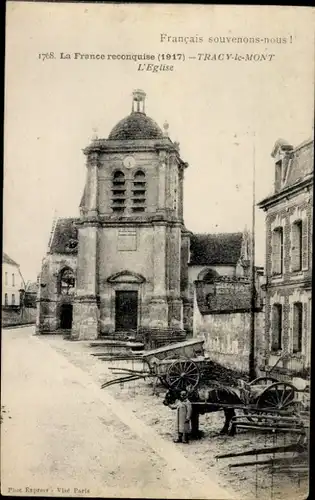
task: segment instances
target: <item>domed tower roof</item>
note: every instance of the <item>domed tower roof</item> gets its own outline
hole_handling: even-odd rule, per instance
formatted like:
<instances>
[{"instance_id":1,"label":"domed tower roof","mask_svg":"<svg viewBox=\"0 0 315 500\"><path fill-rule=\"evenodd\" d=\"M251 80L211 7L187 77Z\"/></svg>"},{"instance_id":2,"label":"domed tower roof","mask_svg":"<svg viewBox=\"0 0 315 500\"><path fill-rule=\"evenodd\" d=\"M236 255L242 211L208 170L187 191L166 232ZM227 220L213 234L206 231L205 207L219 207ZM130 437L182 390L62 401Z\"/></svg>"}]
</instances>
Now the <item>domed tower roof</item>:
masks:
<instances>
[{"instance_id":1,"label":"domed tower roof","mask_svg":"<svg viewBox=\"0 0 315 500\"><path fill-rule=\"evenodd\" d=\"M163 138L163 132L154 120L149 117L145 114L145 100L146 94L140 90L135 90L133 94L132 110L131 114L117 123L110 133L108 137L109 140L132 140L155 139L159 139Z\"/></svg>"}]
</instances>

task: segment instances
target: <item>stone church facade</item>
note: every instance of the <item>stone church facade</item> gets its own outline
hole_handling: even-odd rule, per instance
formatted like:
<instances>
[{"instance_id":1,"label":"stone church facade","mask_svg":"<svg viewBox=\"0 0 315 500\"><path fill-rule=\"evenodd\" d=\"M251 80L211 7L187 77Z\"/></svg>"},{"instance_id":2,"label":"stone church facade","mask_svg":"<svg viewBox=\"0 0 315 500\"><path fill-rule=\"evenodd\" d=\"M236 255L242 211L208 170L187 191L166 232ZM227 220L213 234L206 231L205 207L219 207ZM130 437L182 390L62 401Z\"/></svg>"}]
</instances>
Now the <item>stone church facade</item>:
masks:
<instances>
[{"instance_id":1,"label":"stone church facade","mask_svg":"<svg viewBox=\"0 0 315 500\"><path fill-rule=\"evenodd\" d=\"M38 327L39 331L53 331L60 327L72 325L72 337L79 339L97 338L99 334L111 334L116 331L134 331L140 327L169 327L176 329L183 329L183 305L185 276L180 270L187 269L189 233L185 228L183 218L183 177L187 164L181 159L178 148L169 138L166 124L163 132L154 121L145 114L145 92L134 91L131 114L119 122L110 133L108 139L96 139L83 151L86 156L87 176L84 192L80 206L80 217L75 220L64 220L64 232L61 227L56 228L58 233L53 234L50 249L43 263L40 289ZM67 237L66 233L71 233L73 238L63 244ZM71 287L71 279L76 286Z\"/></svg>"},{"instance_id":2,"label":"stone church facade","mask_svg":"<svg viewBox=\"0 0 315 500\"><path fill-rule=\"evenodd\" d=\"M37 332L41 334L69 329L72 338L80 340L136 332L143 328L182 330L191 335L193 330L194 282L209 274L212 269L216 276L247 276L249 267L248 252L248 236L246 232L226 235L194 235L186 229L183 218L183 193L184 173L188 165L181 158L178 145L169 139L167 123L162 130L145 112L145 92L138 90L133 92L131 113L113 128L107 139L94 138L85 149L87 176L80 207L80 217L59 219L54 223L47 253L43 260L40 281L38 301Z\"/></svg>"}]
</instances>

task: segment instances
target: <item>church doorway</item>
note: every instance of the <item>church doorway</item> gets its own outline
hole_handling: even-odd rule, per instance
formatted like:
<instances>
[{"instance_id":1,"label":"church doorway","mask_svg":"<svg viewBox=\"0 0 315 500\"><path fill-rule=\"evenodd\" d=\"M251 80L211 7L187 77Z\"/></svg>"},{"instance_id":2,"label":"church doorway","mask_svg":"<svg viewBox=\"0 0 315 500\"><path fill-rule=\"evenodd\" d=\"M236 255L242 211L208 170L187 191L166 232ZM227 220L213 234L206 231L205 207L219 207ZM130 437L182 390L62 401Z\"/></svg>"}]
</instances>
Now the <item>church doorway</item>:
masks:
<instances>
[{"instance_id":1,"label":"church doorway","mask_svg":"<svg viewBox=\"0 0 315 500\"><path fill-rule=\"evenodd\" d=\"M72 304L63 304L61 305L60 314L60 328L63 329L71 329L72 327L73 312L73 308Z\"/></svg>"},{"instance_id":2,"label":"church doorway","mask_svg":"<svg viewBox=\"0 0 315 500\"><path fill-rule=\"evenodd\" d=\"M138 291L116 291L115 304L115 329L117 332L121 331L136 330L138 321Z\"/></svg>"}]
</instances>

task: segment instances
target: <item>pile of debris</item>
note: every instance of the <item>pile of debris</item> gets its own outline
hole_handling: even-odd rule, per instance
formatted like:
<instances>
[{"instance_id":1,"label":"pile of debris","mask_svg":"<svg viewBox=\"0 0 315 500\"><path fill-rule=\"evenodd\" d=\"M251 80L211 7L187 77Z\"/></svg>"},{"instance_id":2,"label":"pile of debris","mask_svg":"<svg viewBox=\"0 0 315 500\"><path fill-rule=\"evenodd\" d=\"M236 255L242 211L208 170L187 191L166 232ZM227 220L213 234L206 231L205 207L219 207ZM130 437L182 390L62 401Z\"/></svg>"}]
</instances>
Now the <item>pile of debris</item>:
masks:
<instances>
[{"instance_id":1,"label":"pile of debris","mask_svg":"<svg viewBox=\"0 0 315 500\"><path fill-rule=\"evenodd\" d=\"M230 369L219 364L213 361L208 359L201 366L201 378L203 385L208 386L225 385L231 387L237 387L239 378L243 380L248 381L248 375L238 371Z\"/></svg>"}]
</instances>

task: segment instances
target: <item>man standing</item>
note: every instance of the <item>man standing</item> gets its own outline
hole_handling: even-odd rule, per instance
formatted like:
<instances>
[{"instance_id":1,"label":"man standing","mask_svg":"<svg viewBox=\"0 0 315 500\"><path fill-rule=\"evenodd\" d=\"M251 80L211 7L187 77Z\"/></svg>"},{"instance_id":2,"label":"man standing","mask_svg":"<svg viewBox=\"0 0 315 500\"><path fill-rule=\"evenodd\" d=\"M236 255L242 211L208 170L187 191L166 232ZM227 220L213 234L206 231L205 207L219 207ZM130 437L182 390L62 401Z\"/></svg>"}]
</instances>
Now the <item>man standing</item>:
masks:
<instances>
[{"instance_id":1,"label":"man standing","mask_svg":"<svg viewBox=\"0 0 315 500\"><path fill-rule=\"evenodd\" d=\"M175 427L177 435L174 442L178 443L182 442L187 444L189 442L190 424L191 415L192 411L192 405L188 399L188 395L186 391L181 391L178 399L174 405L170 405L171 408L177 410L176 414L176 418Z\"/></svg>"}]
</instances>

